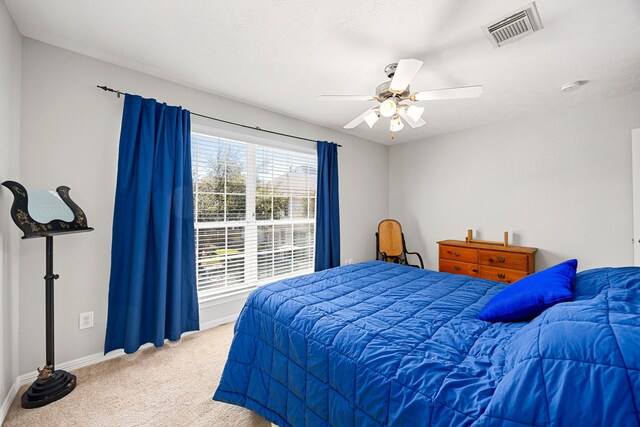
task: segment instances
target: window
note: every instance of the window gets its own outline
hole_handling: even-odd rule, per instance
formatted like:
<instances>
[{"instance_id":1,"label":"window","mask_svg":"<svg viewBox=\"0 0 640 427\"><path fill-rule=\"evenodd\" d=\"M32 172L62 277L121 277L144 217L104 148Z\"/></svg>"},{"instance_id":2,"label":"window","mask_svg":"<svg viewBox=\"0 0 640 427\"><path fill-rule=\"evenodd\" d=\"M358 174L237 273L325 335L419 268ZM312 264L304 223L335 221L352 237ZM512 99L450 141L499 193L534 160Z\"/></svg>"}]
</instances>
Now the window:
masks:
<instances>
[{"instance_id":1,"label":"window","mask_svg":"<svg viewBox=\"0 0 640 427\"><path fill-rule=\"evenodd\" d=\"M313 272L315 225L316 157L314 155L225 139L194 132L192 136L192 161L195 216L195 229L198 291L200 297L213 297L263 284L284 277Z\"/></svg>"}]
</instances>

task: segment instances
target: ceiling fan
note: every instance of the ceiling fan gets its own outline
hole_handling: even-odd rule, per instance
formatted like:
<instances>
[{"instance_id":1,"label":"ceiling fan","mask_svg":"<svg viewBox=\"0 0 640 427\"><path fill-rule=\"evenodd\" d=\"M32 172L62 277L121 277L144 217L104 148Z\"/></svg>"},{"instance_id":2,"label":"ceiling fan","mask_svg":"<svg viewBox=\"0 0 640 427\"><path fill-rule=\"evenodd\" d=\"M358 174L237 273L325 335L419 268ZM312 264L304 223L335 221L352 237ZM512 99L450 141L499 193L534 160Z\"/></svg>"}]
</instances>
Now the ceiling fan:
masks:
<instances>
[{"instance_id":1,"label":"ceiling fan","mask_svg":"<svg viewBox=\"0 0 640 427\"><path fill-rule=\"evenodd\" d=\"M424 126L425 122L421 117L425 109L412 102L421 101L468 98L475 98L482 94L484 88L480 85L440 89L411 93L409 85L424 63L416 59L403 59L396 63L390 64L385 67L384 72L391 80L384 82L377 87L374 95L325 95L318 97L319 101L376 101L380 104L369 109L345 125L344 129L351 129L365 121L371 129L381 116L390 118L390 132L396 132L404 128L403 120L413 128Z\"/></svg>"}]
</instances>

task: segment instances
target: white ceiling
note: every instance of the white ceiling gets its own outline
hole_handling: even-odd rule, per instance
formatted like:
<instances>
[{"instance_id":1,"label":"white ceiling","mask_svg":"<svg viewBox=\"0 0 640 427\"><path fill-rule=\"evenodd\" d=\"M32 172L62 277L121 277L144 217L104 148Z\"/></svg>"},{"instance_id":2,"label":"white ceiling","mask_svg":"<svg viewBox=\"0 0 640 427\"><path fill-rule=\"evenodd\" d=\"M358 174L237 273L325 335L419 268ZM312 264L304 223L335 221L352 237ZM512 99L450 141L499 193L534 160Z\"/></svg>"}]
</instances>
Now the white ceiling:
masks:
<instances>
[{"instance_id":1,"label":"white ceiling","mask_svg":"<svg viewBox=\"0 0 640 427\"><path fill-rule=\"evenodd\" d=\"M394 142L404 142L493 123L579 103L640 90L640 0L536 0L544 29L515 43L494 50L481 31L480 27L526 4L529 0L288 0L186 1L164 0L4 0L22 35L217 94L339 130L369 106L368 102L336 103L315 101L320 94L372 94L376 86L385 80L384 66L403 58L416 58L426 62L412 84L413 91L465 85L484 84L485 94L479 99L424 102L427 125L415 130L405 126ZM372 130L363 124L348 133L386 144L391 142L387 124L381 120ZM574 93L560 93L559 85L573 80L590 80L589 84Z\"/></svg>"}]
</instances>

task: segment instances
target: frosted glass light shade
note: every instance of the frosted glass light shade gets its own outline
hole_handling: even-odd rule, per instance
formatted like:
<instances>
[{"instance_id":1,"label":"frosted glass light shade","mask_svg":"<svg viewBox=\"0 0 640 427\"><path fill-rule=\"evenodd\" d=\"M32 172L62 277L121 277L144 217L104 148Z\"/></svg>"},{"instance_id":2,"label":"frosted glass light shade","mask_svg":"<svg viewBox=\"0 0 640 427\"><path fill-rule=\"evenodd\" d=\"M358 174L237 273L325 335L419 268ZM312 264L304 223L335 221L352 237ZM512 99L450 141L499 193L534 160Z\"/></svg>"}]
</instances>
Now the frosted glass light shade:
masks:
<instances>
[{"instance_id":1,"label":"frosted glass light shade","mask_svg":"<svg viewBox=\"0 0 640 427\"><path fill-rule=\"evenodd\" d=\"M369 127L372 128L374 125L379 119L379 114L375 111L373 110L364 116L364 119Z\"/></svg>"},{"instance_id":2,"label":"frosted glass light shade","mask_svg":"<svg viewBox=\"0 0 640 427\"><path fill-rule=\"evenodd\" d=\"M393 132L397 132L403 129L404 125L400 118L397 116L395 116L391 119L390 124L390 131Z\"/></svg>"},{"instance_id":3,"label":"frosted glass light shade","mask_svg":"<svg viewBox=\"0 0 640 427\"><path fill-rule=\"evenodd\" d=\"M424 111L424 107L414 106L416 105L412 105L407 108L407 114L414 122L418 122L420 119Z\"/></svg>"},{"instance_id":4,"label":"frosted glass light shade","mask_svg":"<svg viewBox=\"0 0 640 427\"><path fill-rule=\"evenodd\" d=\"M385 117L392 117L396 112L397 106L394 100L392 99L387 99L381 103L379 108L380 112L381 115Z\"/></svg>"}]
</instances>

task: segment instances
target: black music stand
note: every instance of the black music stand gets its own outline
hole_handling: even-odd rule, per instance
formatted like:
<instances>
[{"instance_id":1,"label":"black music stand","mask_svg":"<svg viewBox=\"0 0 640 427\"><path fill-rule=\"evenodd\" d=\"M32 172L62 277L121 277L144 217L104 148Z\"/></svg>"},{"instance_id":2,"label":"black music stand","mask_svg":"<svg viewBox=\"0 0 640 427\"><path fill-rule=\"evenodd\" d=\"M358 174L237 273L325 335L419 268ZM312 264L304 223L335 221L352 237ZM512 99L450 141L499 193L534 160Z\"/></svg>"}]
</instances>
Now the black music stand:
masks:
<instances>
[{"instance_id":1,"label":"black music stand","mask_svg":"<svg viewBox=\"0 0 640 427\"><path fill-rule=\"evenodd\" d=\"M69 187L63 186L57 187L56 192L50 191L27 191L23 185L13 181L6 181L1 184L12 192L14 199L11 209L11 217L24 234L23 239L46 237L46 270L45 281L46 303L46 364L42 369L38 369L38 377L21 397L22 408L34 408L41 407L60 399L74 390L77 381L75 376L63 370L55 370L54 359L55 354L54 345L54 280L58 279L59 275L53 273L53 237L67 234L92 231L93 228L88 227L85 214L69 197Z\"/></svg>"}]
</instances>

